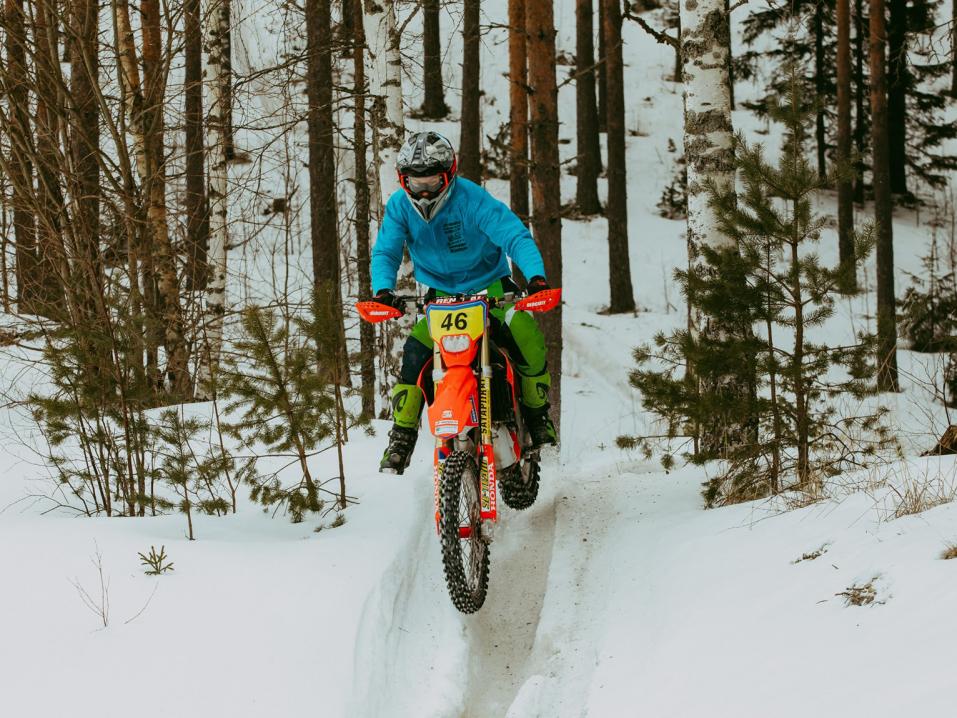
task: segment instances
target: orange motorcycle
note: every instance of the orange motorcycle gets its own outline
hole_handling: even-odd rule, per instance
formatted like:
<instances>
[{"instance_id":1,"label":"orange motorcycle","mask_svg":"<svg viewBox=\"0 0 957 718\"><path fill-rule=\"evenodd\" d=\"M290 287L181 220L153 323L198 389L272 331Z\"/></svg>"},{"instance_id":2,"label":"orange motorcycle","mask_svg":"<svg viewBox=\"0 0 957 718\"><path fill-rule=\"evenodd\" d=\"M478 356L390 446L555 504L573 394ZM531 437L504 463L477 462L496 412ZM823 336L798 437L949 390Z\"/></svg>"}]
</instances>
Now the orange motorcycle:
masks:
<instances>
[{"instance_id":1,"label":"orange motorcycle","mask_svg":"<svg viewBox=\"0 0 957 718\"><path fill-rule=\"evenodd\" d=\"M546 312L560 303L561 289L549 289L526 296L510 293L499 299L483 294L457 295L439 298L399 297L408 306L424 311L434 347L433 358L421 372L418 383L424 393L428 407L428 423L435 440L433 476L436 526L441 542L446 581L453 604L463 613L473 613L483 606L488 586L489 548L498 514L497 507L499 488L505 504L514 509L527 509L536 499L539 487L539 451L532 450L519 407L519 387L509 354L492 340L490 307L515 302L515 310ZM403 316L400 310L374 301L359 302L356 306L363 320L376 323Z\"/></svg>"}]
</instances>

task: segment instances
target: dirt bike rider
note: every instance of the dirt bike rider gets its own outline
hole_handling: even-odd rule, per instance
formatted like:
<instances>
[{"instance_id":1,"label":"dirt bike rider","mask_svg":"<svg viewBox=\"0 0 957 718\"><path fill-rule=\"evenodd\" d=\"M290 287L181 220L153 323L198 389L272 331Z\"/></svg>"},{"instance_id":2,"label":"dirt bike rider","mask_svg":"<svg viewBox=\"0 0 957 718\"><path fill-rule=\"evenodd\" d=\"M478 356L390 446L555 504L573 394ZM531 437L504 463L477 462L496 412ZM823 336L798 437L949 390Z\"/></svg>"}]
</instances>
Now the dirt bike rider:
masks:
<instances>
[{"instance_id":1,"label":"dirt bike rider","mask_svg":"<svg viewBox=\"0 0 957 718\"><path fill-rule=\"evenodd\" d=\"M484 188L456 174L457 163L453 145L440 134L431 131L414 133L400 150L396 165L402 189L390 196L372 253L371 274L376 301L405 311L394 290L404 248L408 247L417 281L429 287L434 296L487 291L490 296L500 296L517 288L511 278L507 257L512 259L529 279L527 287L530 294L548 288L542 257L527 227L505 204L491 196ZM544 337L531 314L506 306L492 308L492 338L510 353L521 384L521 411L535 448L556 443L555 429L548 415L547 394L551 380L546 366ZM380 464L380 471L402 474L409 463L417 439L420 413L425 399L417 383L420 372L433 355L433 344L424 318L417 323L405 343L399 380L392 393L394 426L389 434L390 442Z\"/></svg>"}]
</instances>

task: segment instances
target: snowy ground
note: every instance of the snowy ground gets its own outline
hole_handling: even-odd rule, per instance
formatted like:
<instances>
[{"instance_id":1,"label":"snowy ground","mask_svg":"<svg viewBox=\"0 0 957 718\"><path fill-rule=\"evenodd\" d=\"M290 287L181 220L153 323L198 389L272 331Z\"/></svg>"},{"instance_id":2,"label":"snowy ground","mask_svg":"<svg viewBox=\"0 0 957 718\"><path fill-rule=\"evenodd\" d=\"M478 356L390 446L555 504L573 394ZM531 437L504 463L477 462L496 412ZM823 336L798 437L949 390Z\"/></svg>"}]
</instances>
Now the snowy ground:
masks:
<instances>
[{"instance_id":1,"label":"snowy ground","mask_svg":"<svg viewBox=\"0 0 957 718\"><path fill-rule=\"evenodd\" d=\"M562 455L547 457L540 500L527 512L506 511L493 548L488 602L477 616L460 616L447 600L431 515L430 456L421 448L405 477L381 476L375 470L384 436L355 438L346 449L349 492L359 500L342 527L314 533L315 523L291 525L244 504L238 516L198 520L196 542L186 541L181 516L131 520L70 518L41 501L18 499L50 488L33 480L45 473L21 444L30 440L21 416L6 411L0 499L0 641L0 716L322 716L326 718L601 718L623 716L951 716L957 565L937 558L948 542L957 540L957 507L949 503L919 515L893 520L894 494L873 476L852 477L858 492L796 510L771 501L703 512L699 492L704 470L688 467L665 473L658 464L617 450L615 436L649 429L649 419L626 382L632 346L684 321L670 271L683 262L682 224L658 218L654 206L672 171L667 139L678 141L679 89L661 79L671 71L671 51L628 26L629 126L642 131L628 140L631 262L640 314L611 318L597 313L607 301L607 255L604 220L565 223L565 363ZM919 385L927 359L901 352L905 393L888 399L906 445L925 448L947 420ZM895 229L900 269L915 271L929 235L916 216L901 212ZM951 494L957 484L957 466L952 459L915 460L894 467L894 483L937 477ZM486 123L498 127L490 97L505 98L494 34L485 45ZM82 605L75 583L98 598L101 584L91 558L99 551L108 582L109 626ZM136 554L164 544L176 570L159 578L144 576ZM573 48L573 4L565 1L558 12L560 47ZM871 606L847 606L842 591L871 582L877 594ZM866 297L844 308L841 332L868 321ZM562 89L563 136L574 137L572 86ZM31 380L23 362L8 361L3 374L8 386ZM317 457L317 475L333 475L332 458ZM505 9L489 3L488 19L500 21ZM837 240L828 236L821 251L832 259ZM740 112L737 125L752 130L757 124ZM492 182L489 189L505 198L504 183Z\"/></svg>"}]
</instances>

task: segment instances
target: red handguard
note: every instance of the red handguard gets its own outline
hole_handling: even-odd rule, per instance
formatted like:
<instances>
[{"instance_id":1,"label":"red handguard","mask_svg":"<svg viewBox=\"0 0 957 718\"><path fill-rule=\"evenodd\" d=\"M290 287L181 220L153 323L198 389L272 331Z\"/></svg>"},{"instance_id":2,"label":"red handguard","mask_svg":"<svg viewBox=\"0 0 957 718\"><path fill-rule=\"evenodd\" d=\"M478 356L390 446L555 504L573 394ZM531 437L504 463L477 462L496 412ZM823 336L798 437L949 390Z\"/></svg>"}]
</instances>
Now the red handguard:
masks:
<instances>
[{"instance_id":1,"label":"red handguard","mask_svg":"<svg viewBox=\"0 0 957 718\"><path fill-rule=\"evenodd\" d=\"M402 312L394 307L373 300L367 301L357 302L356 307L362 319L371 323L377 323L402 316Z\"/></svg>"},{"instance_id":2,"label":"red handguard","mask_svg":"<svg viewBox=\"0 0 957 718\"><path fill-rule=\"evenodd\" d=\"M515 305L516 309L521 310L535 312L546 312L555 308L561 302L561 287L552 289L542 290L521 299Z\"/></svg>"}]
</instances>

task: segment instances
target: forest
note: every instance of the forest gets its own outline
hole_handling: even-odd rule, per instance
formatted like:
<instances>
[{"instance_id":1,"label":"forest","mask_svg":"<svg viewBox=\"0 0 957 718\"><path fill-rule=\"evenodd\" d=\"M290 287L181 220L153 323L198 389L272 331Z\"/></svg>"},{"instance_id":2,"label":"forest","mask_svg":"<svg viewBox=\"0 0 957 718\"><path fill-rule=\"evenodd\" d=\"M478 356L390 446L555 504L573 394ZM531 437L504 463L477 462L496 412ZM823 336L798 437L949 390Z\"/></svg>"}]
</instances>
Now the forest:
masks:
<instances>
[{"instance_id":1,"label":"forest","mask_svg":"<svg viewBox=\"0 0 957 718\"><path fill-rule=\"evenodd\" d=\"M607 657L619 649L633 671L647 659L613 629L623 625L672 660L697 645L683 628L671 642L624 612L635 595L669 627L679 627L702 583L742 626L744 646L772 649L762 635L783 622L768 609L736 613L762 586L748 577L733 596L717 566L733 553L755 577L780 558L782 586L830 550L836 576L806 579L835 610L820 624L797 603L788 632L829 633L846 606L875 605L888 616L866 626L901 647L943 621L939 652L957 629L939 613L913 594L957 596L957 581L903 557L957 558L950 514L957 489L957 307L957 6L924 0L4 0L0 17L0 397L0 542L32 544L25 553L0 550L21 588L0 611L28 613L32 589L86 571L63 600L117 633L136 618L158 635L191 611L190 596L214 596L199 574L216 575L242 597L215 621L233 627L284 609L266 588L244 584L241 552L250 549L249 572L292 594L284 642L257 631L250 643L281 656L265 685L294 663L296 681L321 669L332 716L617 716L638 685L650 691L643 708L660 715L725 715L704 701L733 667L709 672L726 637L702 614L693 622L707 646L688 670L702 688L676 700L658 668L632 683ZM370 265L390 199L409 192L396 163L410 134L431 130L448 139L455 150L455 172L505 204L529 230L544 262L546 286L564 290L558 308L534 316L544 334L558 447L535 450L534 492L503 519L484 612L462 619L446 603L436 540L442 461L424 437L402 478L376 471L396 410L393 394L417 312L373 325L356 308L377 296ZM290 638L313 618L310 601L342 616L329 648L310 658ZM794 713L859 714L850 689L881 671L866 661L831 704L795 702ZM891 690L894 662L885 685L862 703L877 717L911 696L919 665ZM426 661L444 666L431 689L418 697L382 666L417 672ZM102 544L125 576L110 620ZM407 251L394 286L398 296L424 296ZM547 653L559 633L595 652L595 662ZM776 714L758 694L726 708L728 715ZM392 613L419 630L415 639L373 630ZM58 543L76 548L49 577L42 554ZM195 711L213 692L191 679L182 698ZM499 646L487 637L512 604L523 605L502 619L516 637ZM487 695L472 679L455 682L456 668L496 678ZM277 716L304 712L301 695L277 702ZM948 715L938 694L928 691L925 716ZM240 715L256 712L249 692L228 703ZM642 542L668 547L660 560L639 554ZM63 706L50 698L35 715L62 715ZM623 586L648 574L662 590ZM72 636L68 656L87 650L87 637ZM814 601L773 591L768 601ZM757 650L742 665L761 676ZM846 648L837 630L824 653ZM512 277L522 289L528 280L513 261ZM182 705L166 696L155 711ZM895 567L902 601L890 590Z\"/></svg>"}]
</instances>

